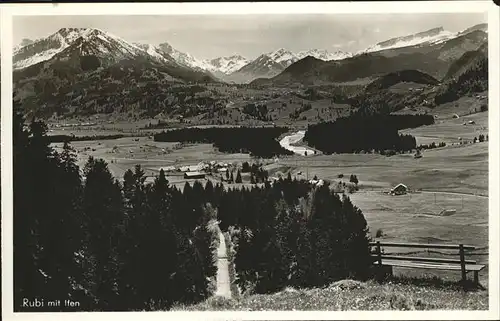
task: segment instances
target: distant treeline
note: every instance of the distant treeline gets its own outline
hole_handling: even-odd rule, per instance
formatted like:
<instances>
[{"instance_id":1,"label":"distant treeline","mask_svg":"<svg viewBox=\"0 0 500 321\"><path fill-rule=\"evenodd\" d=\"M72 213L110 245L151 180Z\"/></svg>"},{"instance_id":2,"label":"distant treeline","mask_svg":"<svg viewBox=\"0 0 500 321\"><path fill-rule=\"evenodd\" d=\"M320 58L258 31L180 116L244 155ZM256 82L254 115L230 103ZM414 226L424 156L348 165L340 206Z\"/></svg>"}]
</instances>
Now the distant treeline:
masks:
<instances>
[{"instance_id":1,"label":"distant treeline","mask_svg":"<svg viewBox=\"0 0 500 321\"><path fill-rule=\"evenodd\" d=\"M418 149L431 149L445 147L446 145L446 143L445 142L441 142L437 144L434 142L430 143L432 144L423 144L419 145Z\"/></svg>"},{"instance_id":2,"label":"distant treeline","mask_svg":"<svg viewBox=\"0 0 500 321\"><path fill-rule=\"evenodd\" d=\"M103 140L110 140L117 139L125 137L126 136L121 134L117 134L115 135L100 135L84 136L62 135L52 135L46 136L47 140L51 143L60 143L74 141L82 141Z\"/></svg>"},{"instance_id":3,"label":"distant treeline","mask_svg":"<svg viewBox=\"0 0 500 321\"><path fill-rule=\"evenodd\" d=\"M293 153L283 148L275 138L288 131L288 128L282 127L229 127L225 128L215 127L210 128L186 128L164 131L155 135L153 140L161 142L179 142L202 143L211 143L222 152L233 153L249 153L253 156L268 158L278 155L289 155Z\"/></svg>"},{"instance_id":4,"label":"distant treeline","mask_svg":"<svg viewBox=\"0 0 500 321\"><path fill-rule=\"evenodd\" d=\"M259 104L249 103L243 107L243 113L253 117L262 121L271 121L270 117L268 114L268 109L267 105L263 104Z\"/></svg>"},{"instance_id":5,"label":"distant treeline","mask_svg":"<svg viewBox=\"0 0 500 321\"><path fill-rule=\"evenodd\" d=\"M433 77L425 73L421 72L417 70L401 70L403 71L398 71L387 74L370 83L366 88L366 91L371 92L383 89L387 89L396 84L403 82L411 82L420 84L431 85L436 85L440 82Z\"/></svg>"},{"instance_id":6,"label":"distant treeline","mask_svg":"<svg viewBox=\"0 0 500 321\"><path fill-rule=\"evenodd\" d=\"M374 150L380 152L385 150L404 151L408 151L416 148L416 141L414 137L410 135L399 135L398 130L432 124L434 123L434 118L430 115L383 115L365 116L351 115L353 116L340 118L333 122L326 122L317 124L309 125L305 135L304 140L311 146L318 149L327 154L336 153L349 153Z\"/></svg>"}]
</instances>

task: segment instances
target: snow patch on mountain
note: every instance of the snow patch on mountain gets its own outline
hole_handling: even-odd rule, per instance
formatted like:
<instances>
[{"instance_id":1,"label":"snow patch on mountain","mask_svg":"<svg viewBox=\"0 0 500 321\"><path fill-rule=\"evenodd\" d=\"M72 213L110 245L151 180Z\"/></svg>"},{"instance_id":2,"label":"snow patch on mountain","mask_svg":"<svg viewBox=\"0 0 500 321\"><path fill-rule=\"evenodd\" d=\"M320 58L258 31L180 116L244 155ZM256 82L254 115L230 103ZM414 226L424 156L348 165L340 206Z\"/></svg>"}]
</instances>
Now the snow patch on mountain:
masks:
<instances>
[{"instance_id":1,"label":"snow patch on mountain","mask_svg":"<svg viewBox=\"0 0 500 321\"><path fill-rule=\"evenodd\" d=\"M380 51L383 50L415 46L433 45L445 42L447 41L477 30L480 30L487 33L488 24L484 23L482 24L475 25L459 32L451 32L443 29L443 27L434 28L426 31L410 35L390 39L376 44L358 52L357 54Z\"/></svg>"},{"instance_id":2,"label":"snow patch on mountain","mask_svg":"<svg viewBox=\"0 0 500 321\"><path fill-rule=\"evenodd\" d=\"M159 49L173 58L178 64L195 69L202 70L209 70L211 67L211 65L205 61L198 59L187 53L182 52L174 48L168 43L161 43L158 47Z\"/></svg>"},{"instance_id":3,"label":"snow patch on mountain","mask_svg":"<svg viewBox=\"0 0 500 321\"><path fill-rule=\"evenodd\" d=\"M360 52L361 53L375 52L383 50L407 47L411 46L424 45L429 45L441 43L454 38L458 37L459 33L449 32L440 27L441 28L437 28L431 29L427 31L415 34L394 38L378 43L365 49Z\"/></svg>"},{"instance_id":4,"label":"snow patch on mountain","mask_svg":"<svg viewBox=\"0 0 500 321\"><path fill-rule=\"evenodd\" d=\"M46 61L50 59L58 53L62 51L60 47L56 49L49 49L39 53L34 54L34 55L22 60L17 61L13 63L13 69L22 69L41 62Z\"/></svg>"},{"instance_id":5,"label":"snow patch on mountain","mask_svg":"<svg viewBox=\"0 0 500 321\"><path fill-rule=\"evenodd\" d=\"M188 53L177 50L167 43L163 43L158 46L160 50L172 57L178 64L191 68L216 73L229 74L239 69L248 63L247 59L239 55L234 55L226 57L221 57L213 59L207 59L203 60L195 57Z\"/></svg>"},{"instance_id":6,"label":"snow patch on mountain","mask_svg":"<svg viewBox=\"0 0 500 321\"><path fill-rule=\"evenodd\" d=\"M461 32L460 31L460 35L462 35L476 31L482 31L486 33L488 33L488 24L486 23L482 23L473 26L466 29Z\"/></svg>"},{"instance_id":7,"label":"snow patch on mountain","mask_svg":"<svg viewBox=\"0 0 500 321\"><path fill-rule=\"evenodd\" d=\"M292 52L283 48L276 49L277 50L263 54L245 65L236 71L239 73L250 74L256 77L273 77L281 72L292 64L306 57L311 56L318 59L326 61L336 60L340 60L352 57L351 53L341 51L337 51L332 53L325 50L318 49L306 50L295 53Z\"/></svg>"},{"instance_id":8,"label":"snow patch on mountain","mask_svg":"<svg viewBox=\"0 0 500 321\"><path fill-rule=\"evenodd\" d=\"M316 49L311 49L313 50L301 51L297 54L298 59L302 59L308 56L311 56L317 59L323 60L324 61L341 60L352 57L352 53L348 52L340 51L330 52L326 50Z\"/></svg>"},{"instance_id":9,"label":"snow patch on mountain","mask_svg":"<svg viewBox=\"0 0 500 321\"><path fill-rule=\"evenodd\" d=\"M222 57L210 60L206 60L206 63L210 65L209 71L214 72L220 72L227 75L233 73L241 68L249 62L246 58L240 55L233 55L228 57Z\"/></svg>"},{"instance_id":10,"label":"snow patch on mountain","mask_svg":"<svg viewBox=\"0 0 500 321\"><path fill-rule=\"evenodd\" d=\"M119 37L110 33L94 28L62 28L57 32L46 38L39 39L23 47L16 48L13 54L13 69L21 69L50 59L74 45L76 50L79 50L81 54L110 53L111 49L123 56L136 56L141 54L144 50L135 45L131 44Z\"/></svg>"},{"instance_id":11,"label":"snow patch on mountain","mask_svg":"<svg viewBox=\"0 0 500 321\"><path fill-rule=\"evenodd\" d=\"M300 60L299 59L296 54L295 54L290 51L283 48L281 48L277 50L266 54L269 58L275 62L280 63L290 64L298 60Z\"/></svg>"},{"instance_id":12,"label":"snow patch on mountain","mask_svg":"<svg viewBox=\"0 0 500 321\"><path fill-rule=\"evenodd\" d=\"M151 45L147 45L146 52L150 55L159 59L165 59L158 51L156 47Z\"/></svg>"}]
</instances>

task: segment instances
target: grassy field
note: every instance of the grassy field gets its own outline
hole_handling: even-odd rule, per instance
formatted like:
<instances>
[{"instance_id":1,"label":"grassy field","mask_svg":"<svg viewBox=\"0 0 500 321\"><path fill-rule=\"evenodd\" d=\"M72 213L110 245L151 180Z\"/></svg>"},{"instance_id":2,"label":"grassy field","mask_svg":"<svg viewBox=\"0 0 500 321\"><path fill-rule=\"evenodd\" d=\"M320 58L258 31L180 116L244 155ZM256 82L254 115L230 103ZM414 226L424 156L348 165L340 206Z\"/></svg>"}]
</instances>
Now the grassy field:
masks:
<instances>
[{"instance_id":1,"label":"grassy field","mask_svg":"<svg viewBox=\"0 0 500 321\"><path fill-rule=\"evenodd\" d=\"M383 310L488 310L488 291L481 291L465 292L448 283L433 279L422 280L416 285L414 280L403 278L396 278L383 284L370 281L365 283L348 280L336 282L327 287L320 289L298 289L288 288L281 292L273 294L245 296L238 300L213 297L199 304L188 306L177 306L172 309L175 311L215 311L220 310L257 311L285 310L314 311Z\"/></svg>"},{"instance_id":2,"label":"grassy field","mask_svg":"<svg viewBox=\"0 0 500 321\"><path fill-rule=\"evenodd\" d=\"M216 151L211 144L185 144L166 142L156 142L152 139L148 137L127 137L119 139L109 140L84 141L72 142L72 146L77 150L77 155L78 165L82 168L90 156L97 158L102 158L108 162L108 166L113 175L118 178L122 178L126 170L131 169L136 165L140 165L145 171L147 176L154 176L158 175L160 168L174 165L177 166L193 166L198 164L202 161L210 161L214 160L218 162L233 163L239 163L252 160L248 154L227 154ZM171 174L167 173L169 182L181 188L187 180L183 178L182 173ZM53 144L58 149L62 148L62 143ZM212 180L218 181L218 177L213 177ZM152 181L153 177L149 177L147 181Z\"/></svg>"},{"instance_id":3,"label":"grassy field","mask_svg":"<svg viewBox=\"0 0 500 321\"><path fill-rule=\"evenodd\" d=\"M438 143L439 142L444 142L448 144L456 144L460 142L459 137L463 140L472 140L482 134L486 136L488 133L488 121L487 112L477 113L463 116L457 119L446 119L444 120L436 119L436 124L428 126L424 126L414 129L404 130L403 133L412 135L416 137L418 145L423 144L428 144L432 142ZM469 120L475 122L475 124L468 124Z\"/></svg>"},{"instance_id":4,"label":"grassy field","mask_svg":"<svg viewBox=\"0 0 500 321\"><path fill-rule=\"evenodd\" d=\"M357 175L361 190L383 190L387 191L392 187L400 183L404 183L411 189L433 190L487 195L488 185L488 142L459 146L453 146L424 151L422 158L415 159L412 154L402 154L389 157L373 154L344 154L312 156L307 158L291 157L280 160L280 164L296 168L295 172L300 171L307 177L311 178L315 176L338 182L337 175L344 174L343 182L348 180L351 173Z\"/></svg>"}]
</instances>

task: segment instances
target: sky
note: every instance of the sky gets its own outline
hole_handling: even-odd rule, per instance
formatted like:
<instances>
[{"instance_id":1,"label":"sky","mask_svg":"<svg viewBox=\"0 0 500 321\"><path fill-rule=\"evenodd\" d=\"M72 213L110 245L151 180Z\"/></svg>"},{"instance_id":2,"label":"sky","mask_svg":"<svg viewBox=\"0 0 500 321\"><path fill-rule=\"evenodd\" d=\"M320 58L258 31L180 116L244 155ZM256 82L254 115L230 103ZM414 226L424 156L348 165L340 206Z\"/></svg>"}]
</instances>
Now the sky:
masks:
<instances>
[{"instance_id":1,"label":"sky","mask_svg":"<svg viewBox=\"0 0 500 321\"><path fill-rule=\"evenodd\" d=\"M437 27L453 32L460 31L476 24L487 22L487 15L479 13L453 13L438 14L346 14L230 15L173 15L139 16L122 15L104 16L13 16L13 42L16 46L25 38L33 40L49 36L64 27L83 27L98 28L111 33L131 42L147 43L156 45L167 42L180 51L186 52L200 59L210 59L218 57L239 54L249 59L253 59L263 53L282 48L295 52L312 49L325 49L332 52L337 50L356 52L376 43L395 37L407 35Z\"/></svg>"}]
</instances>

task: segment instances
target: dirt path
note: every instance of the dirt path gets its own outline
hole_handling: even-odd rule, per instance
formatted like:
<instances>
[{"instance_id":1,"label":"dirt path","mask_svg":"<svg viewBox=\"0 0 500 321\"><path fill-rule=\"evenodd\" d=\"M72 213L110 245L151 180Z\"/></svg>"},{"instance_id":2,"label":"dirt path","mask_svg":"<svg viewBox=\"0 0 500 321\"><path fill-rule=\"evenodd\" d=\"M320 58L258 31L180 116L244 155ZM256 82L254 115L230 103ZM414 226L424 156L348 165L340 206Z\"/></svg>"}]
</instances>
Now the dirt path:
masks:
<instances>
[{"instance_id":1,"label":"dirt path","mask_svg":"<svg viewBox=\"0 0 500 321\"><path fill-rule=\"evenodd\" d=\"M217 289L215 295L230 298L231 296L230 284L229 273L229 268L224 235L219 231L219 237L220 241L217 253Z\"/></svg>"}]
</instances>

